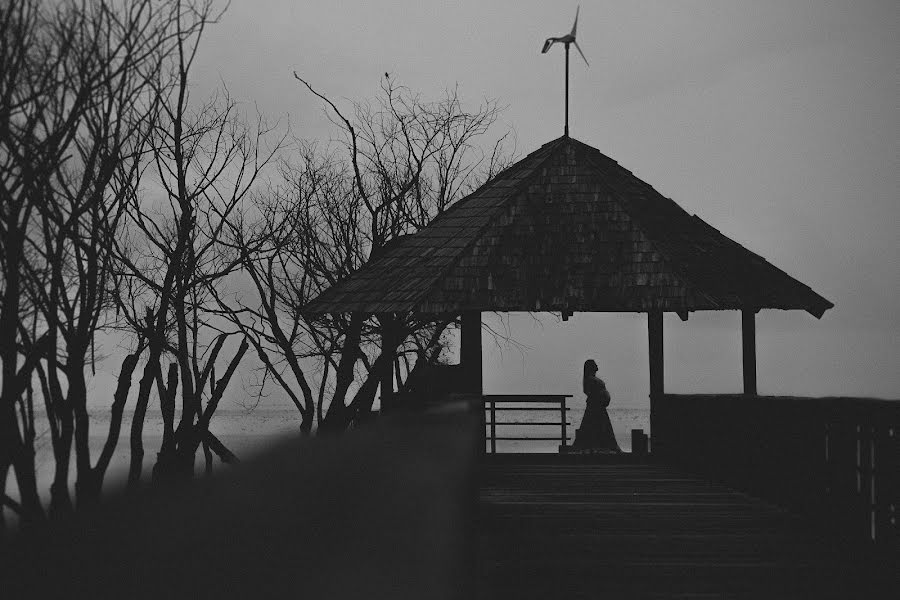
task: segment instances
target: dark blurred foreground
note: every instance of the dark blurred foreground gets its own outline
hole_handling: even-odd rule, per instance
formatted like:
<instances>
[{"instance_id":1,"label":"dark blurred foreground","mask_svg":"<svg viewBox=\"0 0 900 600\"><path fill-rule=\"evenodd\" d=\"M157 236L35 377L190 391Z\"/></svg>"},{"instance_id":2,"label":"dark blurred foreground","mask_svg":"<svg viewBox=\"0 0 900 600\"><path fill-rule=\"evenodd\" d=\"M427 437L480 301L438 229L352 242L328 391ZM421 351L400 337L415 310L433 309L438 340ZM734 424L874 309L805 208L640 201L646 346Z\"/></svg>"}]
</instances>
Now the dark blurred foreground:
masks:
<instances>
[{"instance_id":1,"label":"dark blurred foreground","mask_svg":"<svg viewBox=\"0 0 900 600\"><path fill-rule=\"evenodd\" d=\"M135 498L114 498L96 515L28 533L3 550L0 589L4 598L64 597L75 598L258 598L278 596L316 598L468 598L473 592L472 512L474 508L475 422L462 407L449 406L436 411L403 414L384 419L340 437L283 441L278 447L213 479L200 479L182 488L152 491Z\"/></svg>"}]
</instances>

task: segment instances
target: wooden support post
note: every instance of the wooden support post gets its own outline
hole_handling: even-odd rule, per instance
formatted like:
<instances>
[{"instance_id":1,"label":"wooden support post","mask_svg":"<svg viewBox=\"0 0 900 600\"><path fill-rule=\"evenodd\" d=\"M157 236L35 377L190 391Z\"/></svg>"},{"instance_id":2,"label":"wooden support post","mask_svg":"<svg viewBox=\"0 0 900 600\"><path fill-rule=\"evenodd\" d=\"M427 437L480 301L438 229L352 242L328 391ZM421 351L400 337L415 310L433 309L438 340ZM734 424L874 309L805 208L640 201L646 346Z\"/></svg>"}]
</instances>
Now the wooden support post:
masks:
<instances>
[{"instance_id":1,"label":"wooden support post","mask_svg":"<svg viewBox=\"0 0 900 600\"><path fill-rule=\"evenodd\" d=\"M393 368L394 356L398 343L396 339L396 318L390 313L378 314L378 318L381 328L382 348L382 352L388 352L392 355L390 361L382 373L380 380L380 388L381 392L380 401L382 413L389 413L394 407L395 398L394 389L394 375Z\"/></svg>"},{"instance_id":2,"label":"wooden support post","mask_svg":"<svg viewBox=\"0 0 900 600\"><path fill-rule=\"evenodd\" d=\"M663 341L663 315L662 311L657 310L648 312L648 336L649 358L650 386L650 393L651 401L660 398L664 393L664 364Z\"/></svg>"},{"instance_id":3,"label":"wooden support post","mask_svg":"<svg viewBox=\"0 0 900 600\"><path fill-rule=\"evenodd\" d=\"M757 395L757 378L756 355L755 324L755 311L751 309L744 309L742 312L742 342L743 364L743 384L744 394L749 395Z\"/></svg>"},{"instance_id":4,"label":"wooden support post","mask_svg":"<svg viewBox=\"0 0 900 600\"><path fill-rule=\"evenodd\" d=\"M666 434L661 430L672 427L671 423L660 423L660 407L664 390L663 322L663 311L648 311L648 344L650 384L650 397L651 409L650 422L651 434L654 439L654 451L664 448L664 444L657 444L656 440L664 438Z\"/></svg>"},{"instance_id":5,"label":"wooden support post","mask_svg":"<svg viewBox=\"0 0 900 600\"><path fill-rule=\"evenodd\" d=\"M481 313L477 311L462 312L461 319L460 362L463 369L465 380L465 391L469 393L483 394L482 357L481 334Z\"/></svg>"}]
</instances>

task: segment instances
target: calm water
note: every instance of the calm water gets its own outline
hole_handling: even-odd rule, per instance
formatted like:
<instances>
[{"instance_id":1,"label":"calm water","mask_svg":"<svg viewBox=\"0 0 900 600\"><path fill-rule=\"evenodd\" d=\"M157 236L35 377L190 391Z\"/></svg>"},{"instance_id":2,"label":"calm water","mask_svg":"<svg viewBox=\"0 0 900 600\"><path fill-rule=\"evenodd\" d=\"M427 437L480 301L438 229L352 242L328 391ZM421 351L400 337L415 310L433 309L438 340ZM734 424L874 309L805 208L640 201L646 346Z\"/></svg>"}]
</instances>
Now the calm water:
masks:
<instances>
[{"instance_id":1,"label":"calm water","mask_svg":"<svg viewBox=\"0 0 900 600\"><path fill-rule=\"evenodd\" d=\"M282 437L298 431L300 419L296 410L270 410L259 409L249 412L242 410L219 410L211 421L210 429L225 445L241 459L246 459L263 450ZM40 492L45 495L49 489L55 467L49 430L46 419L37 420L36 465ZM125 413L117 447L107 473L107 482L112 488L121 485L127 475L130 458L130 432L132 413ZM144 453L143 474L148 477L153 466L162 441L163 426L162 419L158 412L150 412L146 416L143 437ZM109 413L99 413L90 417L90 442L92 463L95 463L105 441L109 425ZM13 493L17 495L15 478L10 474L7 484ZM202 470L204 462L202 451L197 454L196 469ZM70 468L70 479L74 481L74 452ZM216 458L213 469L226 467Z\"/></svg>"},{"instance_id":2,"label":"calm water","mask_svg":"<svg viewBox=\"0 0 900 600\"><path fill-rule=\"evenodd\" d=\"M249 412L242 410L220 410L212 420L211 429L224 444L242 460L250 458L284 436L294 434L299 430L299 416L295 410L257 409ZM642 429L649 434L649 409L609 408L613 428L621 448L630 451L632 429ZM55 466L48 427L45 420L37 422L36 460L39 489L46 501ZM115 488L122 485L127 474L130 457L129 436L132 414L126 413L117 447L107 475L108 488ZM158 413L150 412L146 417L143 440L145 452L144 465L144 476L148 478L162 440L163 423ZM497 452L558 452L558 438L550 441L514 441L498 442ZM103 445L109 425L108 414L101 413L91 416L91 460L95 462ZM525 436L560 436L560 426L524 426L498 426L498 435ZM517 412L504 414L498 410L498 420L537 421L559 421L559 414L554 412ZM576 400L569 413L567 430L570 445L583 416L584 404ZM7 490L14 497L18 496L15 478L11 473L7 482ZM199 473L203 467L203 452L198 452L196 466ZM71 485L74 486L74 454L70 471ZM214 469L225 468L216 457Z\"/></svg>"}]
</instances>

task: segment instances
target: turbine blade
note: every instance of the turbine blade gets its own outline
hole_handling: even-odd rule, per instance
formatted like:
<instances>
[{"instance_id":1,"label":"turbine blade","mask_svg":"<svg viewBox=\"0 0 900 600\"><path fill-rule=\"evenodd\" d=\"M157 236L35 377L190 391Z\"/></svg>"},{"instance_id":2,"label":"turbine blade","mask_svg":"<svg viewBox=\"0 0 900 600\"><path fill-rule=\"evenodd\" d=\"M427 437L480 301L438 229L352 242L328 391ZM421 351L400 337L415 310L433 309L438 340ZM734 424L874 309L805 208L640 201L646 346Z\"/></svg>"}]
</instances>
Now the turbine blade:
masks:
<instances>
[{"instance_id":1,"label":"turbine blade","mask_svg":"<svg viewBox=\"0 0 900 600\"><path fill-rule=\"evenodd\" d=\"M575 19L572 30L570 35L574 38L576 35L577 25L578 19L578 15L580 8L580 4L576 9L576 14Z\"/></svg>"},{"instance_id":2,"label":"turbine blade","mask_svg":"<svg viewBox=\"0 0 900 600\"><path fill-rule=\"evenodd\" d=\"M573 43L585 62L588 67L589 63L583 53L576 41L573 41Z\"/></svg>"}]
</instances>

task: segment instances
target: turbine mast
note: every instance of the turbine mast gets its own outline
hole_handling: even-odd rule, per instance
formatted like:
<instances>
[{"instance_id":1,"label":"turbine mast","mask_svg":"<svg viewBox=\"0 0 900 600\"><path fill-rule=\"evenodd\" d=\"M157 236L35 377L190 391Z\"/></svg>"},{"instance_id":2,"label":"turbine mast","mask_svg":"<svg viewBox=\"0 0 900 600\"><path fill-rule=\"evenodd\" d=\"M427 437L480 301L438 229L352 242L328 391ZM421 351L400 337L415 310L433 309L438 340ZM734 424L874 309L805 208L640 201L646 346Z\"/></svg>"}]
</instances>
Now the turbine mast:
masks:
<instances>
[{"instance_id":1,"label":"turbine mast","mask_svg":"<svg viewBox=\"0 0 900 600\"><path fill-rule=\"evenodd\" d=\"M551 37L546 39L542 48L541 53L547 53L554 43L563 43L565 50L565 79L564 84L565 88L565 107L564 136L569 137L569 69L570 47L573 43L588 67L589 63L577 42L576 37L579 7L576 10L575 20L571 32L565 35L557 37Z\"/></svg>"},{"instance_id":2,"label":"turbine mast","mask_svg":"<svg viewBox=\"0 0 900 600\"><path fill-rule=\"evenodd\" d=\"M566 42L565 45L565 115L564 136L569 138L569 58L570 42Z\"/></svg>"}]
</instances>

